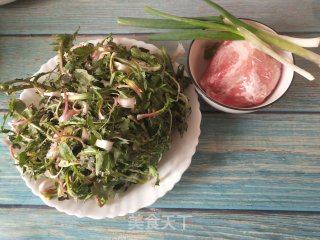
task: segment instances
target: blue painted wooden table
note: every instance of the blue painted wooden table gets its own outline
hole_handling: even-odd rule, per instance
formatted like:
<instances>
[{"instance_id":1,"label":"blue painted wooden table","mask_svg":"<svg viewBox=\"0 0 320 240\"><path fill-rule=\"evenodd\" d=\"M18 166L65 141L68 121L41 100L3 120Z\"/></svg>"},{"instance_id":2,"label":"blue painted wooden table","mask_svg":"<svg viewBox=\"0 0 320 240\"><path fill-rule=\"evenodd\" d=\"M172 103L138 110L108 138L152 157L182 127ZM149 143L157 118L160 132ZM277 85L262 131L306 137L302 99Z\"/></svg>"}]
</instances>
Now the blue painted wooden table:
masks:
<instances>
[{"instance_id":1,"label":"blue painted wooden table","mask_svg":"<svg viewBox=\"0 0 320 240\"><path fill-rule=\"evenodd\" d=\"M172 191L151 206L128 216L102 220L82 219L66 215L44 205L39 198L35 197L25 185L14 166L5 144L0 144L0 239L99 239L182 239L186 238L209 239L320 239L320 69L297 57L296 63L312 72L316 77L315 81L309 82L296 75L292 86L286 96L272 106L257 113L245 115L233 115L217 112L201 101L202 119L200 142L190 167ZM188 16L210 15L213 11L201 1L169 0L158 1L144 0L131 1L71 0L19 0L11 4L0 7L0 81L35 73L42 63L54 55L49 44L52 40L51 34L70 32L81 26L79 41L98 38L111 32L115 34L125 34L135 38L146 40L149 30L116 26L115 16L148 16L143 10L143 6L147 5L176 14ZM230 0L218 1L239 17L248 17L265 23L278 31L292 36L307 37L319 35L320 29L320 0L272 0L266 1L248 0L242 1ZM8 99L4 96L0 96L0 112L1 118L7 109ZM163 45L171 51L175 48L176 42L156 42L155 45ZM188 47L189 42L185 41L183 46Z\"/></svg>"}]
</instances>

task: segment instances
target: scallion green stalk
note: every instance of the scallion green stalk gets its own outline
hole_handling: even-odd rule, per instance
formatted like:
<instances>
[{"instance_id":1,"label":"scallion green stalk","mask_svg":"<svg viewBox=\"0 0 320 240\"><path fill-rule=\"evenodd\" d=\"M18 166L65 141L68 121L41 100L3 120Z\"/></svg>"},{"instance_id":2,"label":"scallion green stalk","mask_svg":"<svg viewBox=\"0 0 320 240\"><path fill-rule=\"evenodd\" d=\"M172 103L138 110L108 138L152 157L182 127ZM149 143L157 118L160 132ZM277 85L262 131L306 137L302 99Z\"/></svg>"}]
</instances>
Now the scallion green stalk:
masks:
<instances>
[{"instance_id":1,"label":"scallion green stalk","mask_svg":"<svg viewBox=\"0 0 320 240\"><path fill-rule=\"evenodd\" d=\"M174 20L178 22L186 23L191 25L203 28L213 29L214 30L231 32L232 33L237 34L237 32L235 28L231 26L229 26L225 24L211 22L194 19L188 18L180 17L162 12L149 7L144 7L144 10L147 12L156 16L162 17L168 19Z\"/></svg>"},{"instance_id":2,"label":"scallion green stalk","mask_svg":"<svg viewBox=\"0 0 320 240\"><path fill-rule=\"evenodd\" d=\"M213 39L217 41L232 40L244 40L244 38L240 35L228 32L220 31L200 30L196 29L194 30L189 30L181 31L169 32L163 33L153 34L150 36L150 40L173 40L177 41L182 40L189 40L198 39L209 40Z\"/></svg>"},{"instance_id":3,"label":"scallion green stalk","mask_svg":"<svg viewBox=\"0 0 320 240\"><path fill-rule=\"evenodd\" d=\"M166 19L152 19L138 18L124 17L120 17L117 19L117 23L121 25L128 25L136 27L150 28L169 29L196 29L200 27L192 25L186 23L180 22L174 20Z\"/></svg>"}]
</instances>

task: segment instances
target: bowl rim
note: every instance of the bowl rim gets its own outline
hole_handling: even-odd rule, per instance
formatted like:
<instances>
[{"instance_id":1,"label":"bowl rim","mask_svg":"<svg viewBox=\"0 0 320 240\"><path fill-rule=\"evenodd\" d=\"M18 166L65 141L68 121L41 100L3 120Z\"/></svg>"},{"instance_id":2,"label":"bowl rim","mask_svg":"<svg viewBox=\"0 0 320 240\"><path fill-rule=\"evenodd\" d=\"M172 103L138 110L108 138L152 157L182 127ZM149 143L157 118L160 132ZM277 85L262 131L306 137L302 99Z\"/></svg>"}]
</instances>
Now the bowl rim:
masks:
<instances>
[{"instance_id":1,"label":"bowl rim","mask_svg":"<svg viewBox=\"0 0 320 240\"><path fill-rule=\"evenodd\" d=\"M190 77L198 92L199 90L203 96L209 100L220 106L225 108L234 110L247 112L248 111L254 111L262 109L270 106L282 99L287 93L291 87L292 85L293 80L295 77L296 72L292 70L293 72L292 79L288 87L282 95L272 102L268 104L262 106L243 108L245 107L237 107L226 105L214 99L207 95L205 91L201 88L199 84L194 78L191 71L190 66L190 55L192 47L195 41L200 40L206 40L204 39L195 39L197 40L192 40L192 41L189 46L187 58L187 67L189 74ZM240 18L243 20L249 21L250 22L254 22L265 26L269 28L273 31L276 32L274 29L263 23L255 20L244 18ZM295 57L291 52L290 54L292 57L293 64L295 64ZM282 63L282 67L281 74L283 71L283 65ZM282 51L286 52L287 51L281 50ZM275 88L276 88L278 84L277 84Z\"/></svg>"}]
</instances>

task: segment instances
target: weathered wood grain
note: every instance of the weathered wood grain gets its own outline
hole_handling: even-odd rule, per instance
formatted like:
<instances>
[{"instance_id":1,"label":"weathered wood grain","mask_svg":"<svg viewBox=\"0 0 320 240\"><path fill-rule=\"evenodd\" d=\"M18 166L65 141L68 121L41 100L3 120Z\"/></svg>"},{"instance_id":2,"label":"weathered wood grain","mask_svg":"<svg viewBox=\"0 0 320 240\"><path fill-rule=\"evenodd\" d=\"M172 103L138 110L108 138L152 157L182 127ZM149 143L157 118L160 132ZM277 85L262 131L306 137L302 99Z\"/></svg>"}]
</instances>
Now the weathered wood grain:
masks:
<instances>
[{"instance_id":1,"label":"weathered wood grain","mask_svg":"<svg viewBox=\"0 0 320 240\"><path fill-rule=\"evenodd\" d=\"M297 214L283 213L245 212L219 211L211 211L207 212L194 210L182 211L178 210L166 211L154 209L141 211L137 213L115 219L93 220L85 218L81 219L63 214L52 209L42 208L38 209L28 208L0 208L0 238L4 240L15 239L102 239L120 240L143 239L230 239L243 239L247 240L256 239L318 239L320 235L320 214L311 214L295 213Z\"/></svg>"},{"instance_id":2,"label":"weathered wood grain","mask_svg":"<svg viewBox=\"0 0 320 240\"><path fill-rule=\"evenodd\" d=\"M44 63L55 54L51 49L50 43L53 41L53 37L0 37L0 81L4 81L10 79L27 76L36 72L40 67ZM296 64L308 70L315 75L316 79L312 82L310 82L296 74L293 83L291 87L285 96L271 107L262 110L262 112L286 111L293 112L320 112L320 96L319 92L320 86L320 68L300 58L296 58ZM177 45L176 42L164 42L151 42L159 46L165 46L169 52L173 52ZM7 107L8 98L4 94L0 94L0 109L6 109ZM103 38L102 34L97 36L79 36L78 41L86 41L92 39ZM129 37L147 41L147 35L126 35ZM201 106L203 111L214 111L214 109L203 103ZM306 37L316 36L314 34L295 34L295 36ZM189 41L183 41L186 51L189 46ZM186 64L186 56L180 60L181 63ZM320 53L320 49L316 50L316 52Z\"/></svg>"},{"instance_id":3,"label":"weathered wood grain","mask_svg":"<svg viewBox=\"0 0 320 240\"><path fill-rule=\"evenodd\" d=\"M170 0L157 1L145 0L139 0L132 2L115 1L85 0L68 0L70 1L58 0L53 1L45 0L24 0L0 7L0 34L41 34L62 33L72 31L81 25L81 32L86 34L116 33L146 32L150 30L136 28L122 27L118 26L116 22L116 17L120 16L143 17L151 17L148 13L144 12L143 7L147 5L160 10L183 16L204 16L218 14L206 4L200 1ZM320 17L319 19L320 3L316 0L285 0L281 1L275 0L265 1L245 0L247 1L221 0L215 1L220 3L226 8L238 17L251 18L265 23L275 28L276 30L286 32L302 32L319 31Z\"/></svg>"},{"instance_id":4,"label":"weathered wood grain","mask_svg":"<svg viewBox=\"0 0 320 240\"><path fill-rule=\"evenodd\" d=\"M201 127L202 132L197 150L190 167L176 186L163 198L158 200L152 207L159 208L188 208L211 209L237 209L315 211L319 211L320 197L320 117L316 114L288 114L285 119L283 114L261 114L241 115L213 114L204 114ZM0 204L42 204L38 198L33 196L29 189L25 186L13 164L5 145L1 143L0 148Z\"/></svg>"},{"instance_id":5,"label":"weathered wood grain","mask_svg":"<svg viewBox=\"0 0 320 240\"><path fill-rule=\"evenodd\" d=\"M296 63L312 72L316 77L317 81L309 82L296 75L292 86L284 98L271 107L254 114L238 116L218 113L202 101L201 108L204 113L201 128L202 132L199 145L190 167L173 190L150 207L125 217L104 220L78 219L44 206L40 199L34 196L24 183L10 158L6 144L0 143L0 239L111 239L115 240L134 239L314 239L320 239L320 216L319 212L320 198L320 109L319 105L320 69L297 57ZM32 74L39 69L40 65L54 55L50 50L51 34L71 32L81 26L80 33L89 35L79 37L80 42L96 38L107 33L124 34L130 37L146 40L146 33L154 30L117 26L116 16L149 17L142 9L145 4L157 9L185 16L208 15L213 13L210 7L200 1L169 0L157 1L146 0L128 1L70 0L24 0L0 7L0 81ZM303 37L320 35L320 0L285 0L255 1L216 0L239 17L247 17L263 22L278 31ZM3 113L7 108L7 98L0 93L0 123ZM176 46L176 42L157 42L156 45L164 45L172 52ZM184 40L183 44L187 49L189 42ZM186 57L180 61L186 63ZM5 136L0 136L1 143Z\"/></svg>"}]
</instances>

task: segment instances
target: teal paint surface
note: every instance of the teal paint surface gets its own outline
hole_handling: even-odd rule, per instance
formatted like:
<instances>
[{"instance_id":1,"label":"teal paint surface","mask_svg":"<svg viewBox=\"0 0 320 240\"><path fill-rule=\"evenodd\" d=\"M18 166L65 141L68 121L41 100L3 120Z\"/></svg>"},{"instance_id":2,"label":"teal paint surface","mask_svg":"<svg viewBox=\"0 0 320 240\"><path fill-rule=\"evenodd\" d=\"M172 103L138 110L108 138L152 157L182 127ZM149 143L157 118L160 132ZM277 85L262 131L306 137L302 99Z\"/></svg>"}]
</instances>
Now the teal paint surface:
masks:
<instances>
[{"instance_id":1,"label":"teal paint surface","mask_svg":"<svg viewBox=\"0 0 320 240\"><path fill-rule=\"evenodd\" d=\"M11 159L6 145L2 143L4 136L0 136L0 239L111 239L115 240L142 239L320 239L320 93L320 71L318 67L299 58L295 58L295 63L315 74L316 80L310 83L296 74L293 83L287 94L281 100L270 107L254 114L244 115L232 115L219 112L201 101L201 109L203 113L200 141L190 167L172 190L150 207L143 209L136 213L114 219L94 220L86 218L81 219L58 212L54 209L48 207L26 187ZM0 81L30 75L37 71L43 63L56 54L51 51L52 34L58 33L73 32L80 24L81 30L78 42L102 37L110 32L124 34L129 37L148 41L145 33L152 31L138 28L119 27L114 19L118 16L130 16L149 17L147 13L143 12L143 6L147 5L175 14L186 16L210 15L214 12L201 1L166 0L162 1L139 0L135 1L75 1L20 0L0 7ZM311 0L257 1L217 0L238 16L251 18L266 23L278 31L290 33L291 36L308 37L318 36L320 31L320 2ZM0 93L0 122L7 108L8 98ZM151 42L159 46L165 46L171 53L176 49L177 42ZM187 51L190 42L182 41ZM186 64L186 56L179 61ZM320 48L312 50L320 53Z\"/></svg>"}]
</instances>

